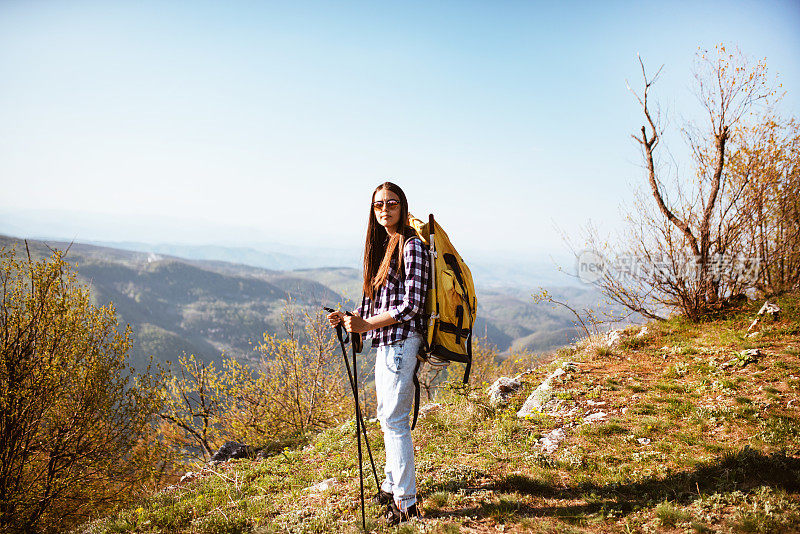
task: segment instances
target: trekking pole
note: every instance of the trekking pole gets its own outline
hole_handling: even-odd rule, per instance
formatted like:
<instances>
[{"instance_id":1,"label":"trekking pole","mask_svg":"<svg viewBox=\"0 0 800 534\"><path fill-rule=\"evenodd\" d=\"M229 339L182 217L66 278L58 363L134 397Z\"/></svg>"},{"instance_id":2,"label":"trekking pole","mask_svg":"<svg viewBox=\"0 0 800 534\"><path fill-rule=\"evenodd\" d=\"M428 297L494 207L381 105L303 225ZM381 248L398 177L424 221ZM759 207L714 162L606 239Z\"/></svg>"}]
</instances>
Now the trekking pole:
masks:
<instances>
[{"instance_id":1,"label":"trekking pole","mask_svg":"<svg viewBox=\"0 0 800 534\"><path fill-rule=\"evenodd\" d=\"M356 402L356 407L357 417L360 421L360 425L374 477L377 488L380 488L380 482L378 478L374 460L367 434L366 427L358 398L358 391L359 391L357 374L356 347L355 338L353 338L351 346L352 356L352 385Z\"/></svg>"},{"instance_id":2,"label":"trekking pole","mask_svg":"<svg viewBox=\"0 0 800 534\"><path fill-rule=\"evenodd\" d=\"M364 417L361 411L361 404L358 398L358 378L355 371L356 361L356 351L355 334L353 338L352 348L353 352L353 370L350 369L350 363L347 359L347 350L343 347L347 340L347 334L342 334L343 331L340 326L337 326L336 334L339 339L339 343L342 348L342 354L350 383L350 387L353 391L353 396L355 400L356 410L356 416L361 422L361 430L364 435L364 441L367 445L367 453L369 456L369 461L372 467L372 474L375 478L375 484L379 489L381 484L378 478L378 471L375 467L375 460L372 455L372 449L367 438L367 428L364 422ZM335 311L330 308L322 307L326 311L331 312ZM353 315L353 314L347 311L347 315Z\"/></svg>"},{"instance_id":3,"label":"trekking pole","mask_svg":"<svg viewBox=\"0 0 800 534\"><path fill-rule=\"evenodd\" d=\"M358 391L357 377L355 369L356 363L356 337L359 334L354 334L352 342L353 362L353 370L351 371L350 363L348 361L344 344L348 342L347 337L347 333L341 327L341 325L337 325L337 336L340 342L348 374L350 384L354 394L355 403L357 416L360 420L361 429L363 433L370 462L375 481L378 488L380 487L380 482L378 478L374 460L369 442L367 438L366 428L360 406L360 402L357 395ZM334 312L335 310L324 306L323 309L329 312ZM345 312L349 315L353 315L351 312Z\"/></svg>"},{"instance_id":4,"label":"trekking pole","mask_svg":"<svg viewBox=\"0 0 800 534\"><path fill-rule=\"evenodd\" d=\"M377 486L380 487L375 466L360 407L358 396L356 349L355 333L351 341L352 353L352 371L347 356L345 345L347 341L346 335L343 331L342 324L337 324L336 329L337 337L340 343L350 383L354 398L356 417L356 433L358 448L358 457L360 480L360 489L362 520L362 525L366 533L363 464L363 456L361 444L361 434L363 434L373 473ZM330 308L324 307L322 308L331 313L336 311ZM353 314L347 311L348 316Z\"/></svg>"}]
</instances>

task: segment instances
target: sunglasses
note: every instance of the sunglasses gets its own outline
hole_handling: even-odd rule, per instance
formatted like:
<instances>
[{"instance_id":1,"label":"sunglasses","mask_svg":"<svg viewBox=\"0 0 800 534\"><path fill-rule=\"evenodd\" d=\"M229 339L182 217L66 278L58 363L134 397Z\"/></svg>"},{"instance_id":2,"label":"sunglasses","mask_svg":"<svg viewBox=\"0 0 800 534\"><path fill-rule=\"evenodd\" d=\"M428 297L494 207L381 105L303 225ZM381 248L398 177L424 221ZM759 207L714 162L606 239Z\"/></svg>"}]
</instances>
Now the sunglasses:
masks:
<instances>
[{"instance_id":1,"label":"sunglasses","mask_svg":"<svg viewBox=\"0 0 800 534\"><path fill-rule=\"evenodd\" d=\"M384 208L384 204L388 209L393 209L397 207L401 203L397 200L392 199L385 201L382 200L376 201L372 203L374 210L381 210Z\"/></svg>"}]
</instances>

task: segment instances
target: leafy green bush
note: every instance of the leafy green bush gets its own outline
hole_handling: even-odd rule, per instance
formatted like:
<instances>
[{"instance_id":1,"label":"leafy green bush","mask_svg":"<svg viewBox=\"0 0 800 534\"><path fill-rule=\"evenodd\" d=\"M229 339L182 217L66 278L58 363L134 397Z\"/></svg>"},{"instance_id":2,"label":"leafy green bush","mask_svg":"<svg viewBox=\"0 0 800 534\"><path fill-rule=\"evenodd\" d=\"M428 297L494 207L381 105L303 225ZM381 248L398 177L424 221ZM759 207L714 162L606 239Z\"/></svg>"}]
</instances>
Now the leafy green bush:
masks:
<instances>
[{"instance_id":1,"label":"leafy green bush","mask_svg":"<svg viewBox=\"0 0 800 534\"><path fill-rule=\"evenodd\" d=\"M0 249L0 280L2 307L0 318L0 497L0 530L25 531L64 530L111 507L129 501L148 483L157 479L164 463L152 423L158 409L157 374L138 374L129 366L130 330L119 331L113 306L94 307L87 289L79 285L60 251L45 260L18 259L14 250Z\"/></svg>"}]
</instances>

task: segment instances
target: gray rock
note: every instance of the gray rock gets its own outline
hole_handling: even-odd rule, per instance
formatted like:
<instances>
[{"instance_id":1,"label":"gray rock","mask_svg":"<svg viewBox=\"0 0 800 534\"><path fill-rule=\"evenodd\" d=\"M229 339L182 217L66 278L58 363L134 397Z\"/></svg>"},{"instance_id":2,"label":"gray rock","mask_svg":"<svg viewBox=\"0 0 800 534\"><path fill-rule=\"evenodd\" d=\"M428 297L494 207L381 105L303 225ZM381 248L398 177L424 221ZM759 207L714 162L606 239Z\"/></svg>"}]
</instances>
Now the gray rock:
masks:
<instances>
[{"instance_id":1,"label":"gray rock","mask_svg":"<svg viewBox=\"0 0 800 534\"><path fill-rule=\"evenodd\" d=\"M336 484L336 478L329 478L307 488L308 491L317 493L326 491L332 487Z\"/></svg>"},{"instance_id":2,"label":"gray rock","mask_svg":"<svg viewBox=\"0 0 800 534\"><path fill-rule=\"evenodd\" d=\"M522 418L526 417L536 412L541 412L544 405L554 396L552 383L560 377L566 374L563 368L558 368L541 383L529 396L526 400L523 406L517 413L517 417Z\"/></svg>"},{"instance_id":3,"label":"gray rock","mask_svg":"<svg viewBox=\"0 0 800 534\"><path fill-rule=\"evenodd\" d=\"M617 330L606 333L605 341L607 347L611 348L619 344L622 340L622 333Z\"/></svg>"},{"instance_id":4,"label":"gray rock","mask_svg":"<svg viewBox=\"0 0 800 534\"><path fill-rule=\"evenodd\" d=\"M605 411L597 411L586 416L582 421L587 424L592 423L605 421L608 415Z\"/></svg>"},{"instance_id":5,"label":"gray rock","mask_svg":"<svg viewBox=\"0 0 800 534\"><path fill-rule=\"evenodd\" d=\"M568 373L572 373L577 372L578 368L578 367L577 363L573 362L564 362L561 367L564 371Z\"/></svg>"},{"instance_id":6,"label":"gray rock","mask_svg":"<svg viewBox=\"0 0 800 534\"><path fill-rule=\"evenodd\" d=\"M216 462L223 462L230 459L245 458L252 458L259 450L244 444L232 441L228 441L212 456L211 461Z\"/></svg>"},{"instance_id":7,"label":"gray rock","mask_svg":"<svg viewBox=\"0 0 800 534\"><path fill-rule=\"evenodd\" d=\"M540 439L539 443L545 453L552 454L558 447L559 443L565 439L565 432L561 427L553 430Z\"/></svg>"},{"instance_id":8,"label":"gray rock","mask_svg":"<svg viewBox=\"0 0 800 534\"><path fill-rule=\"evenodd\" d=\"M522 388L522 382L516 378L502 377L494 382L487 390L489 398L490 404L494 407L502 406L508 403L510 398Z\"/></svg>"},{"instance_id":9,"label":"gray rock","mask_svg":"<svg viewBox=\"0 0 800 534\"><path fill-rule=\"evenodd\" d=\"M441 410L441 403L429 403L419 408L419 416L424 417L431 413Z\"/></svg>"},{"instance_id":10,"label":"gray rock","mask_svg":"<svg viewBox=\"0 0 800 534\"><path fill-rule=\"evenodd\" d=\"M774 320L780 317L781 308L776 304L772 303L766 300L764 304L760 309L756 317L746 332L750 332L759 322L762 316L770 317Z\"/></svg>"}]
</instances>

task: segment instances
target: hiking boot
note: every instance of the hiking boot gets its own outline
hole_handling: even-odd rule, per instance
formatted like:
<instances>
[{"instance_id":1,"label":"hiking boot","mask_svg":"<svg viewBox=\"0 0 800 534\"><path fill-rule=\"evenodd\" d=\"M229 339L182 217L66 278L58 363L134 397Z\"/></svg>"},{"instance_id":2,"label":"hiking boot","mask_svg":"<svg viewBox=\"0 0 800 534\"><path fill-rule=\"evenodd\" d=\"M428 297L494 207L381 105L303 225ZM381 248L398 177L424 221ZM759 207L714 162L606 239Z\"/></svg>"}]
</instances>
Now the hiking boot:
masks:
<instances>
[{"instance_id":1,"label":"hiking boot","mask_svg":"<svg viewBox=\"0 0 800 534\"><path fill-rule=\"evenodd\" d=\"M410 520L413 518L419 518L420 515L416 504L412 505L404 512L400 511L393 499L390 502L384 517L385 525L391 527Z\"/></svg>"},{"instance_id":2,"label":"hiking boot","mask_svg":"<svg viewBox=\"0 0 800 534\"><path fill-rule=\"evenodd\" d=\"M393 502L393 494L385 491L380 488L378 492L373 498L373 502L381 506L387 505L391 502Z\"/></svg>"}]
</instances>

